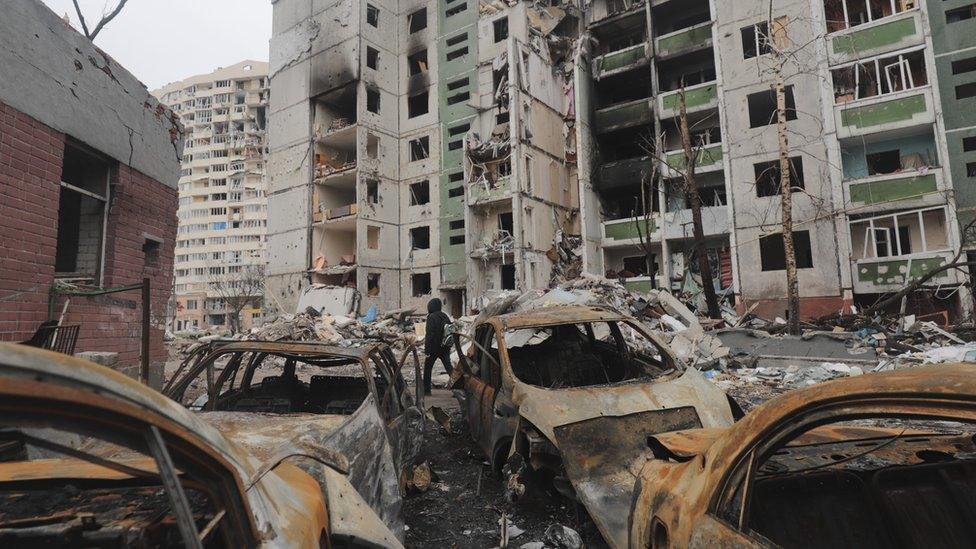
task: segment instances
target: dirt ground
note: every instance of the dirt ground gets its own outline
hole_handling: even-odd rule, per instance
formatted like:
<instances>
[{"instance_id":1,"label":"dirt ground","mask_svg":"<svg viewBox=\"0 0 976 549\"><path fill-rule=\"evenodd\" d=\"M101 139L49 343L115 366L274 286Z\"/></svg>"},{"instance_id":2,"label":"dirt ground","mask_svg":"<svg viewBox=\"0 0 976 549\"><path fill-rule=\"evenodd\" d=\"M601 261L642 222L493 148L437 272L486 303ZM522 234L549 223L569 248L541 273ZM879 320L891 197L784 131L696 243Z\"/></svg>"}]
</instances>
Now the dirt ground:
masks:
<instances>
[{"instance_id":1,"label":"dirt ground","mask_svg":"<svg viewBox=\"0 0 976 549\"><path fill-rule=\"evenodd\" d=\"M480 450L472 440L455 402L448 391L435 389L431 404L441 407L451 416L452 433L448 433L436 422L428 422L425 441L427 460L437 480L427 492L408 496L404 501L405 519L407 525L406 546L410 548L485 548L498 547L500 538L499 520L504 512L512 525L526 531L509 542L509 547L517 548L525 543L542 540L546 529L553 524L560 524L574 529L581 535L587 548L607 547L596 528L582 508L577 513L577 505L559 495L536 494L510 504L504 497L502 481L491 472Z\"/></svg>"}]
</instances>

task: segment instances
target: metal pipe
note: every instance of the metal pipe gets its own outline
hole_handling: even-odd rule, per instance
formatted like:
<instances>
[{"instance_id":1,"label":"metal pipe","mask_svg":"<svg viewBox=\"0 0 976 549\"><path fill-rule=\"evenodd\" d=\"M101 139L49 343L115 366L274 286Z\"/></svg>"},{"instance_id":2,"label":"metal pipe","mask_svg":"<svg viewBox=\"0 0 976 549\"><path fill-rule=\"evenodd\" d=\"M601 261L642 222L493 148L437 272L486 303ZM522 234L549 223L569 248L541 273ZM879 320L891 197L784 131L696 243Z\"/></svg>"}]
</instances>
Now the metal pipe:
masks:
<instances>
[{"instance_id":1,"label":"metal pipe","mask_svg":"<svg viewBox=\"0 0 976 549\"><path fill-rule=\"evenodd\" d=\"M145 384L149 385L150 336L151 302L151 296L150 292L151 286L151 278L145 277L142 283L142 318L141 341L141 362L140 379Z\"/></svg>"}]
</instances>

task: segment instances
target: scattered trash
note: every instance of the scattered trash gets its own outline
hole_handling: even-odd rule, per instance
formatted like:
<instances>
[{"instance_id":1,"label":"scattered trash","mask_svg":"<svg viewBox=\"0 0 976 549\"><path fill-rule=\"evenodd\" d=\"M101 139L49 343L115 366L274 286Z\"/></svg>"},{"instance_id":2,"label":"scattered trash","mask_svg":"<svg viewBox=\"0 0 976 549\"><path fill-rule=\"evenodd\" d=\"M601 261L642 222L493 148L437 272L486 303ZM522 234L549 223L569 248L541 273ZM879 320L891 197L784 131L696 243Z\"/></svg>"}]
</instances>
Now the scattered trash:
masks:
<instances>
[{"instance_id":1,"label":"scattered trash","mask_svg":"<svg viewBox=\"0 0 976 549\"><path fill-rule=\"evenodd\" d=\"M452 433L451 417L441 408L436 406L431 406L428 410L428 416L434 421L441 425L447 433Z\"/></svg>"},{"instance_id":2,"label":"scattered trash","mask_svg":"<svg viewBox=\"0 0 976 549\"><path fill-rule=\"evenodd\" d=\"M411 476L405 482L407 490L416 493L422 493L427 491L431 486L433 481L434 475L427 462L414 466L411 472Z\"/></svg>"}]
</instances>

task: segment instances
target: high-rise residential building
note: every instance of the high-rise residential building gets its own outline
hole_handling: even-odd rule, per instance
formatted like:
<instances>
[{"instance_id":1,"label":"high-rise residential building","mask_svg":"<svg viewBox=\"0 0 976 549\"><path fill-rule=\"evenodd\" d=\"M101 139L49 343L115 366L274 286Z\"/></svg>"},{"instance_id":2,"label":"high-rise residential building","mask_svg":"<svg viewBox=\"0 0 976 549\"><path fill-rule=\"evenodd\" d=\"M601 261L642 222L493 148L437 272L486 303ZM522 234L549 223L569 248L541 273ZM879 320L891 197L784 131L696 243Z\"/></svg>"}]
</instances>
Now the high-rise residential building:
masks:
<instances>
[{"instance_id":1,"label":"high-rise residential building","mask_svg":"<svg viewBox=\"0 0 976 549\"><path fill-rule=\"evenodd\" d=\"M280 0L275 3L270 138L269 290L278 302L293 304L304 285L316 283L356 286L366 302L387 309L418 306L429 297L444 297L453 313L467 311L490 290L543 288L564 250L553 243L565 234L581 235L583 271L620 279L631 289L697 290L699 284L680 125L683 104L693 149L706 249L717 291L740 307L768 316L785 314L786 283L780 188L780 148L786 142L791 175L793 231L803 317L837 312L844 306L870 303L951 260L959 249L976 248L959 230L976 208L976 195L967 190L976 174L974 27L974 6L971 1L865 0L735 0L676 0L531 3L469 0L341 2L322 7L308 0ZM929 279L925 310L970 310L972 300L960 271L952 268ZM778 132L777 101L782 97L787 131ZM781 95L773 88L779 72L785 84Z\"/></svg>"},{"instance_id":2,"label":"high-rise residential building","mask_svg":"<svg viewBox=\"0 0 976 549\"><path fill-rule=\"evenodd\" d=\"M261 318L267 218L266 176L268 81L268 63L248 60L167 85L152 93L178 114L186 130L186 146L183 152L181 177L179 183L179 224L175 256L175 330L234 328L236 312L240 308L240 328L247 329Z\"/></svg>"}]
</instances>

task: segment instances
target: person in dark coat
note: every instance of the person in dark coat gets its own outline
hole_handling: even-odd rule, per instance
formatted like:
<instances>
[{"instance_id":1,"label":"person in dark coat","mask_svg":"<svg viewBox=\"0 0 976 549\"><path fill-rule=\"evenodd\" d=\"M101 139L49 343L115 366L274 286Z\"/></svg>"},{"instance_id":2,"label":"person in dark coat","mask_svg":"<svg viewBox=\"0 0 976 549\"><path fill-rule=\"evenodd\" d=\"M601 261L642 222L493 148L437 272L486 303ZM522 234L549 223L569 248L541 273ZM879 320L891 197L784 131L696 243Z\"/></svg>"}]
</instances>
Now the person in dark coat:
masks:
<instances>
[{"instance_id":1,"label":"person in dark coat","mask_svg":"<svg viewBox=\"0 0 976 549\"><path fill-rule=\"evenodd\" d=\"M452 366L450 360L450 346L444 343L445 328L451 321L447 314L442 311L442 304L440 298L433 298L427 304L428 314L426 321L426 331L424 343L424 350L426 357L424 368L424 386L426 395L431 393L431 381L432 369L436 360L440 359L449 376L452 372Z\"/></svg>"}]
</instances>

